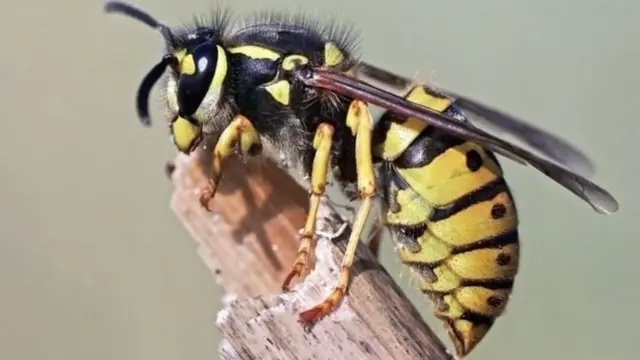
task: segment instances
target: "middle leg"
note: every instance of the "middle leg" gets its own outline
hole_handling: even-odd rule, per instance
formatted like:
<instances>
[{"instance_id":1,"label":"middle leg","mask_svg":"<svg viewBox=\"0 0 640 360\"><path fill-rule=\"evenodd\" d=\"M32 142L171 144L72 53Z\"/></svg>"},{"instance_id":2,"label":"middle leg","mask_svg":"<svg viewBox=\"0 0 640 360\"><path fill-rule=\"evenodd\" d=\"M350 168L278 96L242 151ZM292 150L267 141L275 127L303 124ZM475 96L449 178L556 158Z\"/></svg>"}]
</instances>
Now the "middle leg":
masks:
<instances>
[{"instance_id":1,"label":"middle leg","mask_svg":"<svg viewBox=\"0 0 640 360\"><path fill-rule=\"evenodd\" d=\"M313 143L316 152L314 157L311 175L311 184L310 207L304 229L302 231L300 243L295 262L292 268L282 284L283 291L288 291L293 279L301 275L303 271L307 269L310 256L316 237L316 220L321 197L324 195L327 181L329 162L331 156L332 142L334 131L334 127L326 123L321 123L317 128Z\"/></svg>"},{"instance_id":2,"label":"middle leg","mask_svg":"<svg viewBox=\"0 0 640 360\"><path fill-rule=\"evenodd\" d=\"M357 180L359 196L363 199L362 204L357 213L342 262L337 286L323 302L316 306L299 314L302 323L309 325L323 318L336 308L344 297L350 280L350 273L359 241L370 212L376 191L376 182L371 149L371 140L373 128L373 120L366 103L356 100L351 103L346 120L348 126L356 138L356 162Z\"/></svg>"}]
</instances>

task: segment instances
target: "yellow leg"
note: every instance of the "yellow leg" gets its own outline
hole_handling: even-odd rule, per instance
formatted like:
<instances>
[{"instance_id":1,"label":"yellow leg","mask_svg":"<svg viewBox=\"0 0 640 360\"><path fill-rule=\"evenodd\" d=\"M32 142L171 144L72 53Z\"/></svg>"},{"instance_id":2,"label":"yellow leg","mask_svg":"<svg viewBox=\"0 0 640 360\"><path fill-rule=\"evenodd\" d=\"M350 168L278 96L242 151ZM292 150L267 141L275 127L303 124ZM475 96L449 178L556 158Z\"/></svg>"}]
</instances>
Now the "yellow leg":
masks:
<instances>
[{"instance_id":1,"label":"yellow leg","mask_svg":"<svg viewBox=\"0 0 640 360\"><path fill-rule=\"evenodd\" d=\"M210 212L209 203L214 197L221 177L223 165L223 161L232 155L237 144L240 143L240 149L242 153L249 153L251 148L260 144L260 139L258 134L249 120L243 116L237 115L221 134L214 149L211 172L208 185L203 191L200 197L200 204Z\"/></svg>"},{"instance_id":2,"label":"yellow leg","mask_svg":"<svg viewBox=\"0 0 640 360\"><path fill-rule=\"evenodd\" d=\"M292 280L297 277L307 268L310 255L315 239L316 219L320 200L324 193L327 181L329 161L331 156L332 139L334 132L334 128L328 124L323 123L318 126L315 135L313 145L316 150L311 175L311 184L310 207L305 226L301 234L301 238L294 265L282 284L282 290L289 291Z\"/></svg>"},{"instance_id":3,"label":"yellow leg","mask_svg":"<svg viewBox=\"0 0 640 360\"><path fill-rule=\"evenodd\" d=\"M356 138L356 168L358 176L358 188L359 194L363 201L361 206L357 213L343 259L337 285L329 296L320 304L299 314L301 322L309 325L323 318L339 305L347 290L350 278L350 272L359 240L371 209L376 190L376 183L371 152L372 118L368 108L364 102L356 100L351 104L347 116L347 124L351 129Z\"/></svg>"}]
</instances>

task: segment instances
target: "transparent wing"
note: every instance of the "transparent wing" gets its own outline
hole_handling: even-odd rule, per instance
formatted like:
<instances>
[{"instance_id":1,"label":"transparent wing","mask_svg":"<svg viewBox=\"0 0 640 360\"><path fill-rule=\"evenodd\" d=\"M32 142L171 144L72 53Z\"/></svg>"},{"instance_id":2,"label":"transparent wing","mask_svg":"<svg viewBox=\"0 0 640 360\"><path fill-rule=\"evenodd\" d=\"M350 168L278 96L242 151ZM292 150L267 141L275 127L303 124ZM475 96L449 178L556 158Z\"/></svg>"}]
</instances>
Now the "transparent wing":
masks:
<instances>
[{"instance_id":1,"label":"transparent wing","mask_svg":"<svg viewBox=\"0 0 640 360\"><path fill-rule=\"evenodd\" d=\"M469 122L464 122L408 101L390 92L381 89L350 75L325 69L315 69L305 67L295 70L296 77L306 85L322 88L367 102L384 108L401 116L418 118L433 126L440 128L462 138L479 143L490 150L524 164L530 164L588 203L599 213L608 214L618 210L618 203L607 191L586 178L594 173L594 167L589 159L580 151L566 141L522 122L465 98L457 97L454 103L464 111L468 111L481 118L495 128L493 132L507 133L515 137L515 141L508 141L474 125ZM388 81L402 81L400 77L384 72L380 77L386 76Z\"/></svg>"},{"instance_id":2,"label":"transparent wing","mask_svg":"<svg viewBox=\"0 0 640 360\"><path fill-rule=\"evenodd\" d=\"M473 125L484 125L491 128L486 130L494 135L507 136L513 136L512 143L521 142L521 146L528 152L538 153L560 162L574 172L590 178L595 172L595 167L582 151L560 138L550 133L525 123L514 117L495 110L468 98L438 89L439 92L455 99L454 103L465 115Z\"/></svg>"}]
</instances>

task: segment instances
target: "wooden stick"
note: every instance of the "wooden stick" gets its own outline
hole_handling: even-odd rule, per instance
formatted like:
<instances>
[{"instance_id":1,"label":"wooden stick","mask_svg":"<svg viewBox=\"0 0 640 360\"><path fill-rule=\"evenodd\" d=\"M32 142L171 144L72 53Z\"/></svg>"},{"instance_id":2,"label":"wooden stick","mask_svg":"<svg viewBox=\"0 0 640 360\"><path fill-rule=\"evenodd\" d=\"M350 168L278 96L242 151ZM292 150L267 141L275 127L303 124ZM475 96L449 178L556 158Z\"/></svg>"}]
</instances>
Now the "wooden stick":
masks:
<instances>
[{"instance_id":1,"label":"wooden stick","mask_svg":"<svg viewBox=\"0 0 640 360\"><path fill-rule=\"evenodd\" d=\"M440 341L425 324L416 310L366 247L360 247L347 296L338 309L306 333L297 321L297 312L310 308L323 300L336 284L338 271L350 230L325 198L321 206L317 227L320 232L337 233L342 227L343 233L332 241L323 235L317 240L315 269L288 293L281 293L280 286L294 259L298 242L298 231L304 224L308 199L307 192L290 176L269 160L248 167L235 160L226 162L220 188L214 200L214 213L207 213L198 202L199 191L206 183L205 167L197 154L189 158L180 154L176 159L170 175L175 188L171 204L172 208L199 245L199 254L225 289L227 303L218 315L217 324L223 335L220 351L221 358L226 360L353 359L442 360L451 359Z\"/></svg>"}]
</instances>

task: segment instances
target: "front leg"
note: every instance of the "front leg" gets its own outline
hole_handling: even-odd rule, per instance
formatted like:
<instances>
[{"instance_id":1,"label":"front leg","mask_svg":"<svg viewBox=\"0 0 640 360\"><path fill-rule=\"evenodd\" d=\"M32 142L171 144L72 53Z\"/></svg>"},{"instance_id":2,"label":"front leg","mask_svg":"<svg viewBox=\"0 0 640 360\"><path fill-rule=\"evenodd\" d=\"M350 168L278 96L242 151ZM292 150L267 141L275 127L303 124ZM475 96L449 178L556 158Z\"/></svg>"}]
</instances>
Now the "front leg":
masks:
<instances>
[{"instance_id":1,"label":"front leg","mask_svg":"<svg viewBox=\"0 0 640 360\"><path fill-rule=\"evenodd\" d=\"M234 153L234 149L239 142L240 151L244 154L251 154L256 147L261 145L259 135L250 121L245 117L241 115L237 115L221 134L214 148L211 172L208 185L203 191L200 197L200 204L210 212L209 203L214 197L222 174L223 162Z\"/></svg>"},{"instance_id":2,"label":"front leg","mask_svg":"<svg viewBox=\"0 0 640 360\"><path fill-rule=\"evenodd\" d=\"M331 156L332 143L334 131L334 127L326 123L321 123L317 128L314 138L313 145L316 151L314 157L311 175L311 184L310 207L307 217L306 223L301 235L300 243L295 262L292 268L282 284L282 290L287 291L290 289L291 281L295 278L300 276L303 271L307 268L311 252L316 238L315 234L316 220L321 197L324 195L327 181L329 161Z\"/></svg>"},{"instance_id":3,"label":"front leg","mask_svg":"<svg viewBox=\"0 0 640 360\"><path fill-rule=\"evenodd\" d=\"M329 296L320 304L299 314L302 324L309 325L323 318L336 308L344 297L347 290L350 278L350 273L359 241L370 212L376 191L376 181L373 164L371 148L371 141L373 126L372 117L366 103L358 100L352 102L348 112L346 121L356 138L356 161L357 181L359 194L363 201L361 206L358 210L343 259L337 285Z\"/></svg>"}]
</instances>

